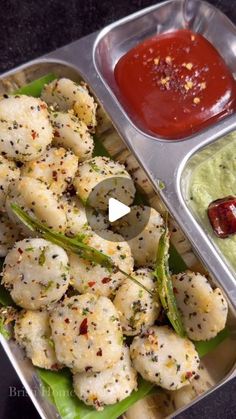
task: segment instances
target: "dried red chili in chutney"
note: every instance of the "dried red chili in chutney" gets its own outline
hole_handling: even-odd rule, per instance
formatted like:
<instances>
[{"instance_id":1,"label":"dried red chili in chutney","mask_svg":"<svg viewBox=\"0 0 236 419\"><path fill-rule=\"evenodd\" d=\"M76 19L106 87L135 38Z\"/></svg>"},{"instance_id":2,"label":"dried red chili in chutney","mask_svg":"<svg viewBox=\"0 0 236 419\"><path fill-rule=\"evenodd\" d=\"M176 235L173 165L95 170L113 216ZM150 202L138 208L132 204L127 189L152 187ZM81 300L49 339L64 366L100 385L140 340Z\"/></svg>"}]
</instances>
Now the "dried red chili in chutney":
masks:
<instances>
[{"instance_id":1,"label":"dried red chili in chutney","mask_svg":"<svg viewBox=\"0 0 236 419\"><path fill-rule=\"evenodd\" d=\"M179 30L174 32L158 35L149 39L138 45L127 53L120 59L115 68L115 78L121 93L124 104L129 110L138 125L149 132L168 139L176 139L186 137L228 114L236 110L236 83L222 58L214 47L204 37L189 30Z\"/></svg>"},{"instance_id":2,"label":"dried red chili in chutney","mask_svg":"<svg viewBox=\"0 0 236 419\"><path fill-rule=\"evenodd\" d=\"M232 196L229 196L224 198L218 199L210 203L207 211L209 220L216 235L220 238L226 238L231 235L236 233L236 197Z\"/></svg>"}]
</instances>

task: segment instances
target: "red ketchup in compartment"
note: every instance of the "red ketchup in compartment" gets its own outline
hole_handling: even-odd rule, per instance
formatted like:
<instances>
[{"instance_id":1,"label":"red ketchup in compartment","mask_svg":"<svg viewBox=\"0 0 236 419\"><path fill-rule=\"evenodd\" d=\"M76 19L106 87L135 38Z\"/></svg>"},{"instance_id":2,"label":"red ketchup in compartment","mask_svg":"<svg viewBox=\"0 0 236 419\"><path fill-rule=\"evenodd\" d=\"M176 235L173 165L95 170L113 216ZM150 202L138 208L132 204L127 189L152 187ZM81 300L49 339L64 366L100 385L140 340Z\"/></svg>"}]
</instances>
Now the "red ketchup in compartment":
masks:
<instances>
[{"instance_id":1,"label":"red ketchup in compartment","mask_svg":"<svg viewBox=\"0 0 236 419\"><path fill-rule=\"evenodd\" d=\"M168 139L179 139L190 135L217 120L236 110L236 83L224 61L212 44L199 34L184 29L173 32L158 35L147 40L127 52L118 62L114 71L115 79L121 94L122 101L130 116L139 127L149 133Z\"/></svg>"}]
</instances>

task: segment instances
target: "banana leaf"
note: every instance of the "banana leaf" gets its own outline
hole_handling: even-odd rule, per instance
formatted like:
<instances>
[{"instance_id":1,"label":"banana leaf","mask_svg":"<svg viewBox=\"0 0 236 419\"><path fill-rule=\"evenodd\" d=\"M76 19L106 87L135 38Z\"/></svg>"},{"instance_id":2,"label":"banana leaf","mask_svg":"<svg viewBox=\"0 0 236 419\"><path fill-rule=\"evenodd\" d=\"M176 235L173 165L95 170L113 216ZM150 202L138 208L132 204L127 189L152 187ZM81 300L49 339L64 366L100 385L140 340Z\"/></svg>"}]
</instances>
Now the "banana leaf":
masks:
<instances>
[{"instance_id":1,"label":"banana leaf","mask_svg":"<svg viewBox=\"0 0 236 419\"><path fill-rule=\"evenodd\" d=\"M98 138L95 134L93 137L94 141L94 144L93 157L99 156L110 157L110 155L104 146L101 141L100 142Z\"/></svg>"},{"instance_id":2,"label":"banana leaf","mask_svg":"<svg viewBox=\"0 0 236 419\"><path fill-rule=\"evenodd\" d=\"M51 390L53 399L60 415L64 419L116 419L121 415L133 404L137 401L145 397L154 388L153 384L147 382L140 378L139 381L138 390L133 392L130 396L114 405L106 406L103 411L98 412L94 410L94 408L87 406L74 395L72 383L72 376L69 370L65 369L60 372L55 372L38 369L38 374L41 379Z\"/></svg>"},{"instance_id":3,"label":"banana leaf","mask_svg":"<svg viewBox=\"0 0 236 419\"><path fill-rule=\"evenodd\" d=\"M52 73L50 73L22 87L16 91L15 90L14 94L25 95L36 97L39 97L44 86L44 85L49 83L55 79L57 77Z\"/></svg>"},{"instance_id":4,"label":"banana leaf","mask_svg":"<svg viewBox=\"0 0 236 419\"><path fill-rule=\"evenodd\" d=\"M122 401L113 405L105 407L102 412L96 412L94 409L87 406L73 395L72 380L70 371L66 369L58 372L49 371L37 368L38 374L42 382L42 386L49 399L56 407L62 419L116 419L137 401L142 399L147 395L157 390L153 385L140 378L139 381L138 391L134 392L128 397ZM17 90L15 94L23 94L38 97L40 96L43 86L56 78L55 74L48 74L40 78ZM210 352L229 336L229 332L225 329L214 338L209 341L197 342L195 345L201 357ZM170 246L170 256L169 263L171 271L176 274L185 270L186 266L181 257L173 246ZM9 293L1 284L0 286L0 304L4 305L14 305ZM95 143L94 156L99 155L109 156L110 155L96 136L94 138ZM147 204L146 200L142 193L138 192L135 199L135 204Z\"/></svg>"},{"instance_id":5,"label":"banana leaf","mask_svg":"<svg viewBox=\"0 0 236 419\"><path fill-rule=\"evenodd\" d=\"M12 299L9 292L8 292L2 284L0 284L0 305L5 306L9 306L7 305L14 306L15 306L15 304ZM3 261L4 263L4 258L0 258L0 272L2 271Z\"/></svg>"},{"instance_id":6,"label":"banana leaf","mask_svg":"<svg viewBox=\"0 0 236 419\"><path fill-rule=\"evenodd\" d=\"M170 242L169 255L169 267L170 271L174 274L177 274L183 272L187 269L187 265L186 264L180 255L172 244Z\"/></svg>"},{"instance_id":7,"label":"banana leaf","mask_svg":"<svg viewBox=\"0 0 236 419\"><path fill-rule=\"evenodd\" d=\"M10 305L11 306L15 306L15 305L9 293L4 287L1 283L0 288L0 303L2 306L6 306Z\"/></svg>"},{"instance_id":8,"label":"banana leaf","mask_svg":"<svg viewBox=\"0 0 236 419\"><path fill-rule=\"evenodd\" d=\"M194 342L195 347L198 353L200 358L202 358L210 352L214 350L217 346L230 336L230 331L226 328L217 334L217 336L208 341L202 341Z\"/></svg>"}]
</instances>

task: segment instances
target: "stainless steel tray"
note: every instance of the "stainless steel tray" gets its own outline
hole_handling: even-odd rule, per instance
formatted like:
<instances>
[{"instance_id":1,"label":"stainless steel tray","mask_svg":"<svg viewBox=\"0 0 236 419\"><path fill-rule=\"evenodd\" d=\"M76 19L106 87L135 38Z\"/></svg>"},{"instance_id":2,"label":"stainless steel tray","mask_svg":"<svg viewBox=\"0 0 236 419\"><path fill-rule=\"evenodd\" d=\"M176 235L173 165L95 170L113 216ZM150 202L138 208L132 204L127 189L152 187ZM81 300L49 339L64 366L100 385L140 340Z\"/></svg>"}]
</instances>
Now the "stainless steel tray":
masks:
<instances>
[{"instance_id":1,"label":"stainless steel tray","mask_svg":"<svg viewBox=\"0 0 236 419\"><path fill-rule=\"evenodd\" d=\"M173 141L154 138L142 132L132 123L119 101L119 95L114 84L113 69L119 57L134 45L155 33L187 26L195 31L200 32L214 44L236 76L236 61L235 56L236 28L220 11L205 2L192 0L171 0L136 13L110 25L101 31L88 36L2 75L0 83L0 92L20 86L52 71L59 77L63 76L77 80L81 78L88 82L91 89L109 116L126 145L136 157L148 176L154 188L160 195L174 217L190 241L195 252L212 275L214 283L223 289L230 306L228 325L231 330L236 330L236 275L224 262L217 250L208 238L186 205L182 187L184 171L191 156L204 147L216 141L222 136L236 128L236 114L225 119L187 140ZM7 343L1 336L1 341L8 355L40 414L44 418L56 418L55 408L40 394L39 382L31 363L25 359L21 350L13 342ZM205 361L214 378L215 385L208 393L236 375L236 340L232 337L224 342L212 353L207 356ZM163 190L159 187L161 180L166 185ZM220 356L221 362L217 362Z\"/></svg>"}]
</instances>

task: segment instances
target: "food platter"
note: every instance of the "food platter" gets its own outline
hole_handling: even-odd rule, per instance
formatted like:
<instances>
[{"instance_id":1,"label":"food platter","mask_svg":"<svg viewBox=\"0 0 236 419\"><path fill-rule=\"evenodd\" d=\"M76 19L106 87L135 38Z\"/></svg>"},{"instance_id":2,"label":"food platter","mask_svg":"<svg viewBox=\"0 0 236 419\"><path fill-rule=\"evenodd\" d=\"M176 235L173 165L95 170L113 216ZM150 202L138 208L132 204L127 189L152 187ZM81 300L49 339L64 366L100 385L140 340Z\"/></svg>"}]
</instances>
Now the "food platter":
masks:
<instances>
[{"instance_id":1,"label":"food platter","mask_svg":"<svg viewBox=\"0 0 236 419\"><path fill-rule=\"evenodd\" d=\"M171 0L136 13L108 26L99 33L95 33L2 75L1 93L12 91L52 71L58 77L67 77L76 81L82 79L88 83L91 90L108 115L106 130L119 133L111 147L116 150L113 154L117 156L128 148L144 170L152 186L161 198L191 244L194 251L213 278L214 285L219 286L223 289L230 306L228 325L231 330L235 330L236 320L236 296L235 273L225 262L220 253L197 220L188 205L185 190L185 175L191 160L199 151L236 129L236 114L231 115L188 139L176 141L165 141L142 132L131 120L123 108L112 77L115 64L120 57L137 43L157 32L159 33L187 26L195 31L203 34L219 51L234 75L236 73L234 48L236 36L236 28L222 13L212 6L204 2ZM39 382L31 363L26 360L22 352L14 342L7 342L1 337L2 344L41 416L47 418L56 418L56 409L39 391ZM209 392L235 376L235 343L232 336L224 341L215 351L207 356L205 362L214 379ZM221 365L216 361L222 356ZM206 396L205 392L200 398ZM100 137L103 138L103 130Z\"/></svg>"}]
</instances>

